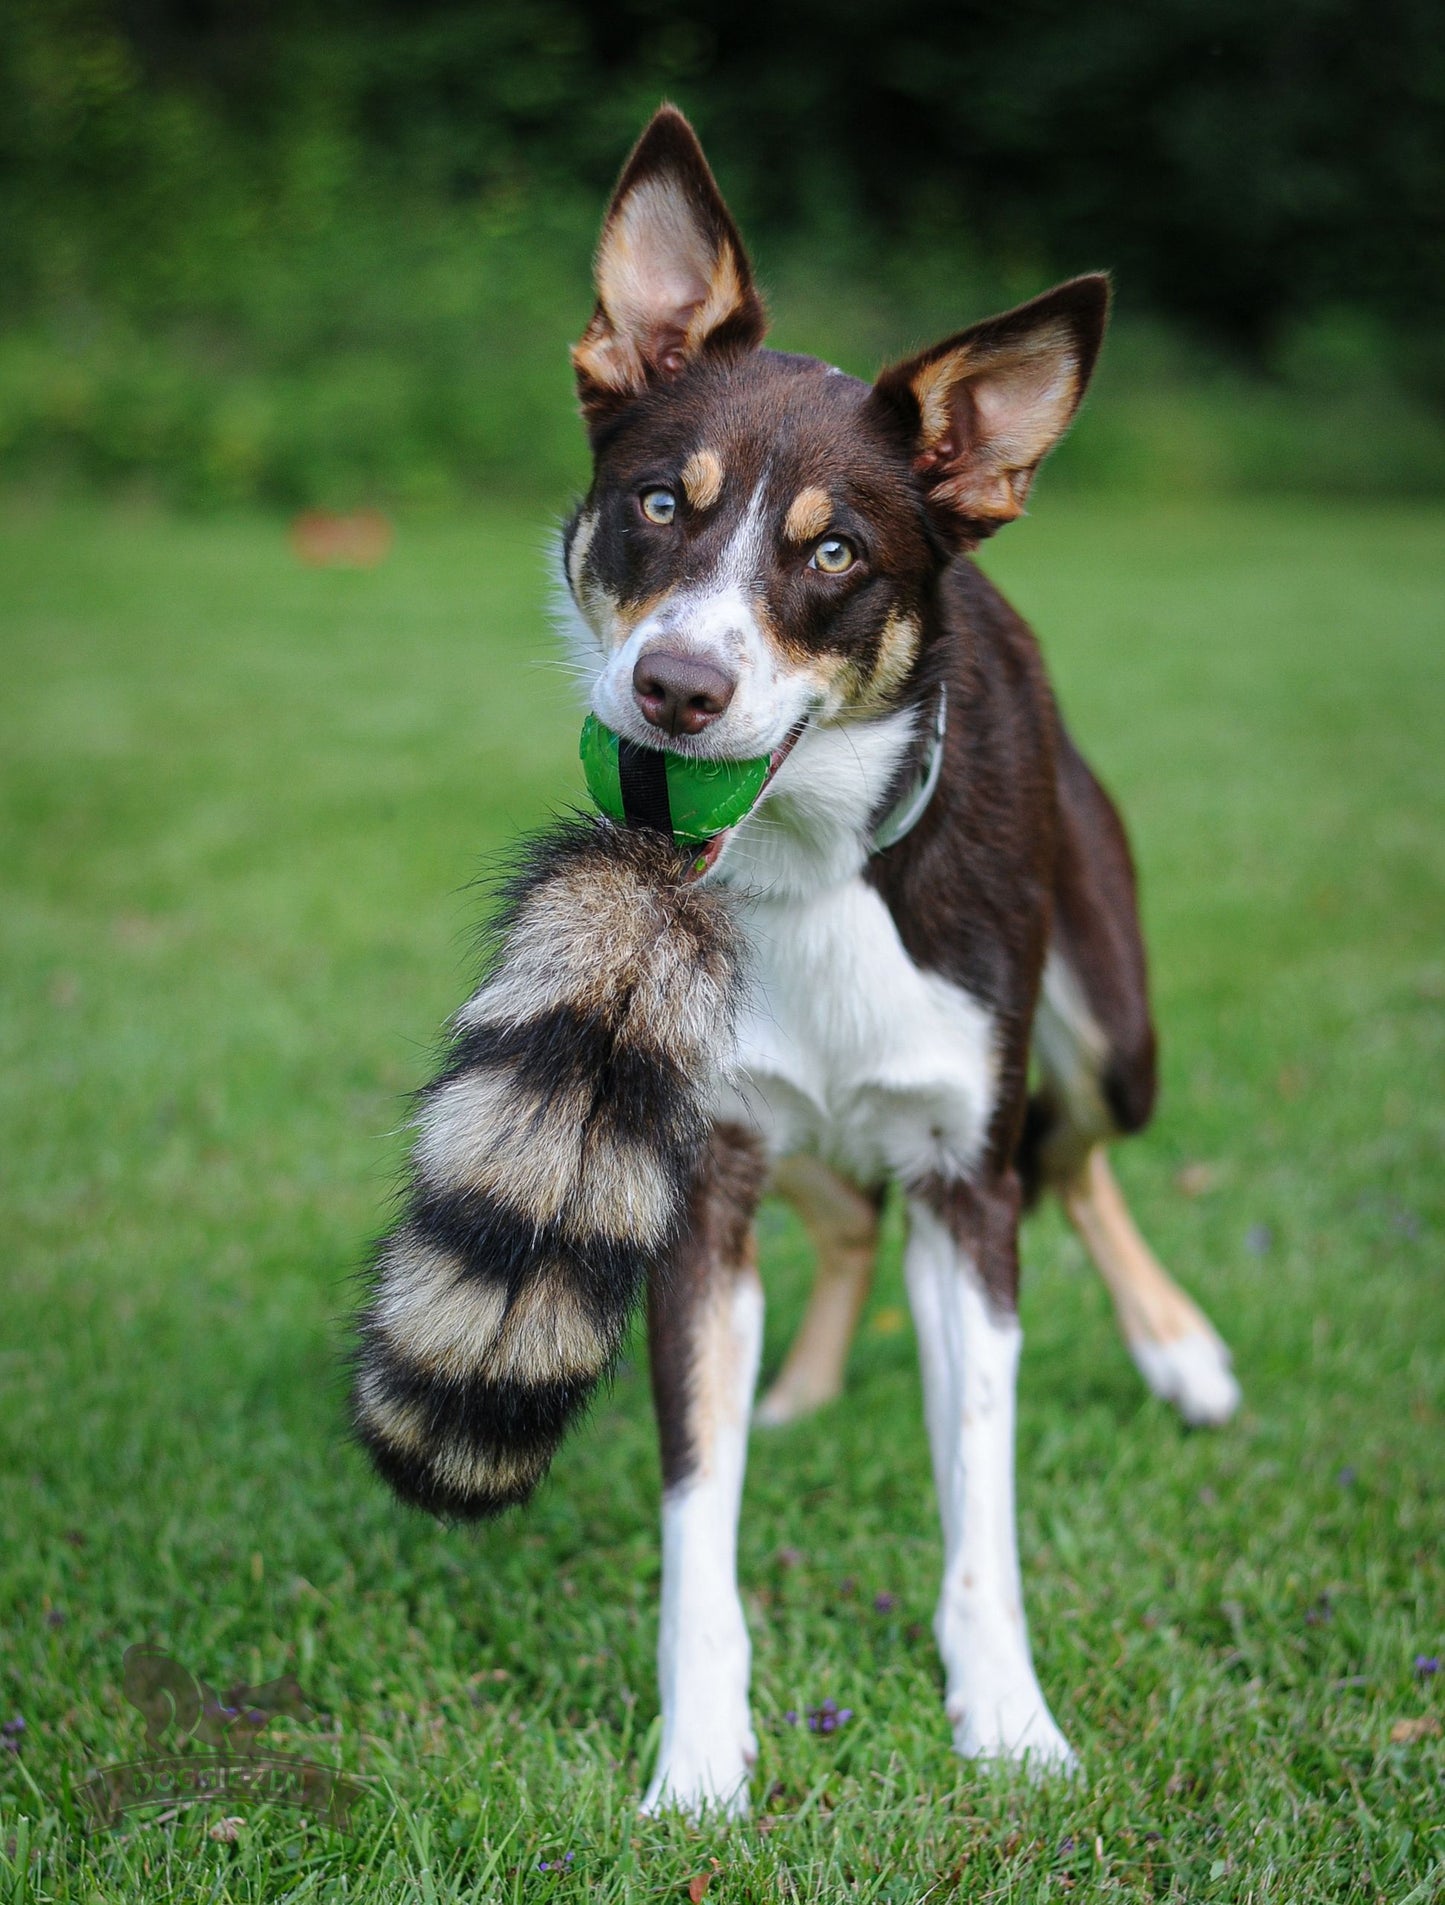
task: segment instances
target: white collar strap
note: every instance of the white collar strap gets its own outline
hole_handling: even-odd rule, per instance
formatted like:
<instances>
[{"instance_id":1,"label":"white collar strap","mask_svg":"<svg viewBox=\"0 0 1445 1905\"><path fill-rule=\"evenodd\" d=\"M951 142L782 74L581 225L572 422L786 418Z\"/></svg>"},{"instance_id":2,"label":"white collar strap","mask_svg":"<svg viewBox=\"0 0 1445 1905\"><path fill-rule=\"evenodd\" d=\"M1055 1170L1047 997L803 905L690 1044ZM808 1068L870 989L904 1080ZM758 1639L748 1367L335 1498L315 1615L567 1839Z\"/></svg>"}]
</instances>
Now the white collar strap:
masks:
<instances>
[{"instance_id":1,"label":"white collar strap","mask_svg":"<svg viewBox=\"0 0 1445 1905\"><path fill-rule=\"evenodd\" d=\"M939 685L929 736L915 779L874 830L870 844L870 852L881 853L899 842L917 825L933 797L941 774L946 730L947 700L946 686Z\"/></svg>"}]
</instances>

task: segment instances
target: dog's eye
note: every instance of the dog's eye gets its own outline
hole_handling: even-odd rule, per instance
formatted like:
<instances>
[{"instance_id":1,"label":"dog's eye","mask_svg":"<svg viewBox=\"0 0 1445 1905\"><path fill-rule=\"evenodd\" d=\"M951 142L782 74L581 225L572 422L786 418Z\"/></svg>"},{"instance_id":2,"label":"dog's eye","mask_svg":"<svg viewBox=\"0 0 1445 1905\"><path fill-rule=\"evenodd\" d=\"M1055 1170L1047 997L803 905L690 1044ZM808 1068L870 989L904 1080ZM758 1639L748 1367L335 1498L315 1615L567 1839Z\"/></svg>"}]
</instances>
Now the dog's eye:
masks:
<instances>
[{"instance_id":1,"label":"dog's eye","mask_svg":"<svg viewBox=\"0 0 1445 1905\"><path fill-rule=\"evenodd\" d=\"M640 507L646 519L657 525L668 526L674 522L677 510L677 500L673 491L660 487L643 492L640 499Z\"/></svg>"},{"instance_id":2,"label":"dog's eye","mask_svg":"<svg viewBox=\"0 0 1445 1905\"><path fill-rule=\"evenodd\" d=\"M845 573L853 566L856 559L856 552L848 540L839 536L828 536L819 543L813 554L809 566L826 574L835 575Z\"/></svg>"}]
</instances>

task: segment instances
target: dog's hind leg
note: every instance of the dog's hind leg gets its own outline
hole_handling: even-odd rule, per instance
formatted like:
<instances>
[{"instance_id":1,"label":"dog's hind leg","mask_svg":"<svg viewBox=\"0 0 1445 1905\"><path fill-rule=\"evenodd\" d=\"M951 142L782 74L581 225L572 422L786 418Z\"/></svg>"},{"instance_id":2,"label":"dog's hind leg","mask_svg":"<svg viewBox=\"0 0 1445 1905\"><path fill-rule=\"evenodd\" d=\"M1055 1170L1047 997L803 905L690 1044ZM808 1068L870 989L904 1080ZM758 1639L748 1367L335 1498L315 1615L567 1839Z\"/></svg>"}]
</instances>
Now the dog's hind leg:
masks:
<instances>
[{"instance_id":1,"label":"dog's hind leg","mask_svg":"<svg viewBox=\"0 0 1445 1905\"><path fill-rule=\"evenodd\" d=\"M1135 1224L1110 1167L1103 1145L1094 1146L1077 1172L1058 1189L1064 1208L1112 1294L1121 1329L1132 1357L1152 1392L1176 1407L1192 1426L1217 1426L1228 1420L1240 1405L1241 1393L1231 1369L1228 1349L1202 1311L1164 1271Z\"/></svg>"},{"instance_id":2,"label":"dog's hind leg","mask_svg":"<svg viewBox=\"0 0 1445 1905\"><path fill-rule=\"evenodd\" d=\"M764 1163L750 1135L735 1126L717 1126L694 1191L687 1234L677 1252L651 1279L648 1295L649 1346L663 1469L661 1614L658 1651L662 1729L657 1765L642 1806L648 1814L675 1808L695 1818L711 1808L742 1817L748 1810L747 1779L757 1751L749 1713L750 1644L737 1582L737 1529L746 1457L747 1434L762 1338L763 1300L752 1237L752 1221L764 1177Z\"/></svg>"},{"instance_id":3,"label":"dog's hind leg","mask_svg":"<svg viewBox=\"0 0 1445 1905\"><path fill-rule=\"evenodd\" d=\"M1111 1291L1126 1344L1148 1387L1195 1426L1219 1425L1233 1416L1241 1400L1228 1349L1200 1308L1169 1278L1140 1234L1110 1169L1104 1147L1108 1141L1141 1129L1151 1116L1156 1089L1155 1048L1132 866L1121 824L1109 800L1065 735L1060 735L1060 839L1056 866L1054 932L1033 1032L1041 1083L1030 1103L1019 1163L1029 1189L1053 1188Z\"/></svg>"},{"instance_id":4,"label":"dog's hind leg","mask_svg":"<svg viewBox=\"0 0 1445 1905\"><path fill-rule=\"evenodd\" d=\"M1023 1163L1035 1188L1053 1189L1110 1291L1129 1353L1152 1393L1174 1406L1192 1427L1220 1426L1234 1414L1242 1398L1227 1347L1197 1304L1165 1272L1137 1227L1107 1159L1106 1142L1121 1129L1097 1080L1108 1059L1107 1040L1090 1013L1078 984L1057 951L1051 953L1035 1033L1044 1085L1030 1102Z\"/></svg>"},{"instance_id":5,"label":"dog's hind leg","mask_svg":"<svg viewBox=\"0 0 1445 1905\"><path fill-rule=\"evenodd\" d=\"M841 1394L849 1348L873 1279L882 1195L859 1192L814 1157L798 1156L784 1160L775 1170L770 1188L794 1207L816 1252L816 1273L804 1317L780 1371L755 1411L761 1425L778 1426L808 1414Z\"/></svg>"}]
</instances>

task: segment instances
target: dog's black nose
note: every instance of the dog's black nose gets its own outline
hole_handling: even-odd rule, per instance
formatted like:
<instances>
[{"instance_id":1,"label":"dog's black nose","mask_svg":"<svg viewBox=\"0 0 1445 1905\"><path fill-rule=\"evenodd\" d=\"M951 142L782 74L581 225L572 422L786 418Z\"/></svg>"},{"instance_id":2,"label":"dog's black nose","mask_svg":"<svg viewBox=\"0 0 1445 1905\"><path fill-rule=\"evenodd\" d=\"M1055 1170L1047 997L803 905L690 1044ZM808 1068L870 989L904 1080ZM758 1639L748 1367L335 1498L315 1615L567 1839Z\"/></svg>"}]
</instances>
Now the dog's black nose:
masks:
<instances>
[{"instance_id":1,"label":"dog's black nose","mask_svg":"<svg viewBox=\"0 0 1445 1905\"><path fill-rule=\"evenodd\" d=\"M640 655L633 672L634 697L647 722L671 735L698 734L725 712L736 690L736 679L714 663L694 656L658 649Z\"/></svg>"}]
</instances>

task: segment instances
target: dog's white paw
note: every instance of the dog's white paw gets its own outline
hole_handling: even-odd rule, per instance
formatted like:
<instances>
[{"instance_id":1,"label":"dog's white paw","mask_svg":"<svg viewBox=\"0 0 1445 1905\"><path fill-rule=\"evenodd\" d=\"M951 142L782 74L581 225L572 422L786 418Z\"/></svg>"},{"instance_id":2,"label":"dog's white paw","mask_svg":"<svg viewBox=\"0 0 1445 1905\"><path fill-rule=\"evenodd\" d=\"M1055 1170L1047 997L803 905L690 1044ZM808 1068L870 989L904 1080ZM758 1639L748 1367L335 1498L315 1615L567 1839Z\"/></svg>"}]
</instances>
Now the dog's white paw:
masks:
<instances>
[{"instance_id":1,"label":"dog's white paw","mask_svg":"<svg viewBox=\"0 0 1445 1905\"><path fill-rule=\"evenodd\" d=\"M735 1819L747 1818L749 1810L748 1780L757 1756L757 1742L751 1728L745 1721L742 1729L708 1730L665 1744L640 1809L645 1817L676 1811L695 1821L708 1814Z\"/></svg>"},{"instance_id":2,"label":"dog's white paw","mask_svg":"<svg viewBox=\"0 0 1445 1905\"><path fill-rule=\"evenodd\" d=\"M1195 1330L1166 1343L1138 1337L1129 1344L1136 1365L1152 1393L1177 1408L1185 1422L1194 1427L1220 1427L1235 1414L1242 1400L1242 1391L1232 1372L1230 1354L1225 1344L1212 1331Z\"/></svg>"},{"instance_id":3,"label":"dog's white paw","mask_svg":"<svg viewBox=\"0 0 1445 1905\"><path fill-rule=\"evenodd\" d=\"M1077 1757L1054 1720L1040 1690L1021 1687L1015 1696L969 1699L963 1695L949 1700L948 1713L953 1726L955 1750L964 1758L997 1763L1019 1764L1034 1777L1068 1776L1077 1771Z\"/></svg>"}]
</instances>

